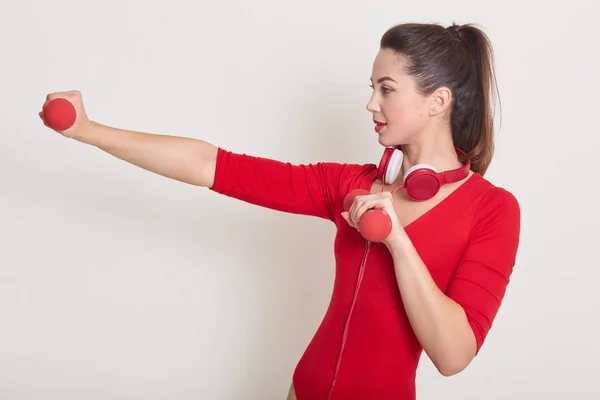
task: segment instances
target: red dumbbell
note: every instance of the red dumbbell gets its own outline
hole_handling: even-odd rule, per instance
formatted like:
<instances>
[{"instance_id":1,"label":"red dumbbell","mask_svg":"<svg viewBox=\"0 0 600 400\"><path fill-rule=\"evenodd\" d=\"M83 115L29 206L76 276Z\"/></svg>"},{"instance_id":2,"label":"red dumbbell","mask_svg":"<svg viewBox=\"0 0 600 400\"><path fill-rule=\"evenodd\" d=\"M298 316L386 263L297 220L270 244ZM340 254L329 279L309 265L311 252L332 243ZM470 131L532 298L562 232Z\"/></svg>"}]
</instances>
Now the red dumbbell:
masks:
<instances>
[{"instance_id":1,"label":"red dumbbell","mask_svg":"<svg viewBox=\"0 0 600 400\"><path fill-rule=\"evenodd\" d=\"M48 102L43 109L43 116L45 121L49 127L57 131L64 131L70 128L76 122L76 111L74 106L67 99L61 98L57 98Z\"/></svg>"},{"instance_id":2,"label":"red dumbbell","mask_svg":"<svg viewBox=\"0 0 600 400\"><path fill-rule=\"evenodd\" d=\"M382 210L374 209L370 209L365 212L361 218L359 224L359 231L365 239L371 242L381 242L391 233L392 225L389 215ZM371 194L367 190L361 189L354 189L348 193L344 199L343 207L345 211L349 211L350 208L357 196L367 195Z\"/></svg>"}]
</instances>

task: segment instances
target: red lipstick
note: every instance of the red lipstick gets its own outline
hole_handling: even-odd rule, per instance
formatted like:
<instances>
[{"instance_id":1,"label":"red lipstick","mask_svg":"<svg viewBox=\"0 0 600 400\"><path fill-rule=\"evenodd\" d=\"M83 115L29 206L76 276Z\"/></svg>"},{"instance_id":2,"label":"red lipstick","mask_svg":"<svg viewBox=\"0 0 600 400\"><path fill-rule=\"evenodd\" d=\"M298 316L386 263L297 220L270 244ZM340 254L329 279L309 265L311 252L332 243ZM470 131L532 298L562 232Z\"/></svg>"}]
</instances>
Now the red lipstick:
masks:
<instances>
[{"instance_id":1,"label":"red lipstick","mask_svg":"<svg viewBox=\"0 0 600 400\"><path fill-rule=\"evenodd\" d=\"M376 123L375 130L378 133L388 124L375 120L374 121L375 125Z\"/></svg>"}]
</instances>

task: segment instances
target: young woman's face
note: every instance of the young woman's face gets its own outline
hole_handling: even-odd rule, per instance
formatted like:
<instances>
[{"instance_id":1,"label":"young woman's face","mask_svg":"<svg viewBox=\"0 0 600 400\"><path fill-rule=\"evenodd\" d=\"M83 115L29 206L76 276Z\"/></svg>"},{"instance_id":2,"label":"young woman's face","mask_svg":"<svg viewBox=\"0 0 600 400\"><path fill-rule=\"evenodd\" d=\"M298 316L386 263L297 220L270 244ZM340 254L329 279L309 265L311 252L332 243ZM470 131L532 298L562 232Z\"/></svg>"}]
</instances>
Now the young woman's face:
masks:
<instances>
[{"instance_id":1,"label":"young woman's face","mask_svg":"<svg viewBox=\"0 0 600 400\"><path fill-rule=\"evenodd\" d=\"M429 97L418 94L413 79L404 72L404 60L390 49L381 49L376 57L373 66L371 81L374 90L366 109L372 113L376 131L379 136L379 143L385 146L394 146L411 143L418 134L426 128L430 118L429 112L431 101Z\"/></svg>"}]
</instances>

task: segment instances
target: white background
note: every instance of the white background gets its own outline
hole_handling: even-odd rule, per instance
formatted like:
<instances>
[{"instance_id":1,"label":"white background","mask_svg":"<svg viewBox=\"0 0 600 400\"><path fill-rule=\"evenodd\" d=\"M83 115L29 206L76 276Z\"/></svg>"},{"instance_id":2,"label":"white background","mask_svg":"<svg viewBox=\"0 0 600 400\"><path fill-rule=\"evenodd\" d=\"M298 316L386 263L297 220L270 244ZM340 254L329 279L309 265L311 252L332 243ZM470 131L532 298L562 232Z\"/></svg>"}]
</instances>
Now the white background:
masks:
<instances>
[{"instance_id":1,"label":"white background","mask_svg":"<svg viewBox=\"0 0 600 400\"><path fill-rule=\"evenodd\" d=\"M226 149L299 163L321 161L378 162L381 152L366 106L370 94L369 77L381 34L392 25L403 22L479 23L494 43L502 108L496 156L486 178L516 194L522 209L522 239L516 268L503 305L479 357L461 374L444 379L424 356L418 372L418 399L598 399L600 371L598 213L598 42L600 38L593 1L572 1L551 6L546 2L427 1L373 0L359 2L311 0L292 2L270 0L230 1L54 0L1 0L0 11L0 400L284 399L295 366L325 312L333 283L333 226L330 222L265 210L143 171L95 149L63 138L43 126L37 115L48 92L81 89L91 119L120 128L201 138Z\"/></svg>"}]
</instances>

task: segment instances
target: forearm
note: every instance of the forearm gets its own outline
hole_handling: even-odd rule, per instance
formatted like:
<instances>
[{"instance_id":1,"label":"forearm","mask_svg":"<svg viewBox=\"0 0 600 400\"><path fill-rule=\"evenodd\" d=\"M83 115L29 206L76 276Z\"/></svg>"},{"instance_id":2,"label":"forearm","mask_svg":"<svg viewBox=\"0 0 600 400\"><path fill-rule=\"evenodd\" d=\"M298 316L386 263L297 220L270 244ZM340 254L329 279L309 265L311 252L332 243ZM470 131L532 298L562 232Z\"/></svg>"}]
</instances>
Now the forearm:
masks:
<instances>
[{"instance_id":1,"label":"forearm","mask_svg":"<svg viewBox=\"0 0 600 400\"><path fill-rule=\"evenodd\" d=\"M175 180L199 186L212 187L217 155L217 147L209 143L197 139L140 132L115 128L92 122L86 134L76 139L94 146L120 159L144 169Z\"/></svg>"},{"instance_id":2,"label":"forearm","mask_svg":"<svg viewBox=\"0 0 600 400\"><path fill-rule=\"evenodd\" d=\"M448 376L458 373L468 365L475 355L476 347L475 338L464 311L462 307L444 294L438 287L408 237L404 237L389 247L393 258L397 282L409 320L414 331L423 348L438 370L444 375Z\"/></svg>"}]
</instances>

